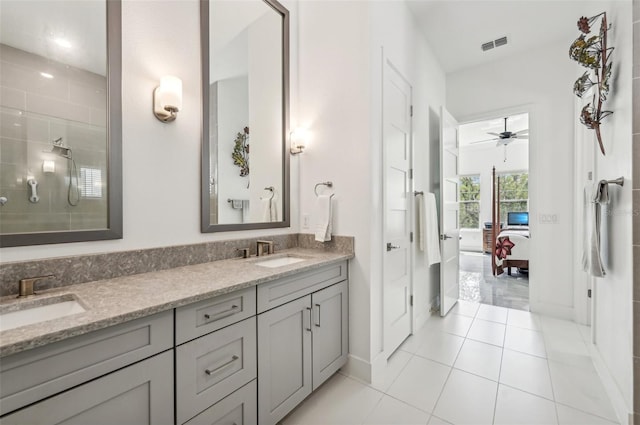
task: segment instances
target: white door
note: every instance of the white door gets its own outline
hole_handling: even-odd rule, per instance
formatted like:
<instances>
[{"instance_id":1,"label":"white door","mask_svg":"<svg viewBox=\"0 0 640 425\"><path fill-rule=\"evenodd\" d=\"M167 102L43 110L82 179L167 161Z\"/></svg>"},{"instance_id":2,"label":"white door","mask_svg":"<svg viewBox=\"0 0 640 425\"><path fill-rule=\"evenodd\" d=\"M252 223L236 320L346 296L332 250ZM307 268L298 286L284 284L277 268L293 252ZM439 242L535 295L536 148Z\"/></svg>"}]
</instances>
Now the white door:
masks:
<instances>
[{"instance_id":1,"label":"white door","mask_svg":"<svg viewBox=\"0 0 640 425\"><path fill-rule=\"evenodd\" d=\"M441 250L440 285L440 308L441 316L445 316L458 300L459 294L459 232L458 173L458 157L459 153L458 134L458 123L443 106L441 112L440 157L440 228Z\"/></svg>"},{"instance_id":2,"label":"white door","mask_svg":"<svg viewBox=\"0 0 640 425\"><path fill-rule=\"evenodd\" d=\"M411 196L410 177L411 155L411 87L389 61L385 60L383 82L383 217L384 228L383 281L384 325L383 350L389 357L411 332L411 309L410 305L411 285L410 242L411 220Z\"/></svg>"}]
</instances>

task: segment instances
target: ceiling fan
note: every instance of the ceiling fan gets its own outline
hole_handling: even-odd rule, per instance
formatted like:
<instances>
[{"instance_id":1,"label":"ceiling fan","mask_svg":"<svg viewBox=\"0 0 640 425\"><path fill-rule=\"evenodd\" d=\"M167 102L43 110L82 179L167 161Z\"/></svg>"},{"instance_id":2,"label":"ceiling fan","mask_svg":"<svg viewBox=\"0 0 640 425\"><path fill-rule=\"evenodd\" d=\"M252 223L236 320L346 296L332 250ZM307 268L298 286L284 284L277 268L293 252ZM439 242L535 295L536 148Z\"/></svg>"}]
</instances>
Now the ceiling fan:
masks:
<instances>
[{"instance_id":1,"label":"ceiling fan","mask_svg":"<svg viewBox=\"0 0 640 425\"><path fill-rule=\"evenodd\" d=\"M487 134L494 136L494 138L472 142L469 144L487 143L485 142L497 141L496 146L507 145L511 142L517 139L522 140L528 140L528 129L524 129L516 132L512 132L507 130L507 123L508 117L504 117L504 131L500 133L488 132Z\"/></svg>"}]
</instances>

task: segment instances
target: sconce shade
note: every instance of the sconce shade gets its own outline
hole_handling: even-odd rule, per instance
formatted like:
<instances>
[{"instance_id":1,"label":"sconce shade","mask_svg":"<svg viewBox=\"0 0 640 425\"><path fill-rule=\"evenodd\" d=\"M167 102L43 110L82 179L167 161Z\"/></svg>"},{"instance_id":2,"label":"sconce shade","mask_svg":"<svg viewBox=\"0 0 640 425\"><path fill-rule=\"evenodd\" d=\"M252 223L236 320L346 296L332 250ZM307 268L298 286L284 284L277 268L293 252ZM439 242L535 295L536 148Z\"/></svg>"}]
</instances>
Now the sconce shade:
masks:
<instances>
[{"instance_id":1,"label":"sconce shade","mask_svg":"<svg viewBox=\"0 0 640 425\"><path fill-rule=\"evenodd\" d=\"M172 122L177 116L177 112L182 109L182 82L179 78L172 76L163 76L160 81L160 86L154 90L154 114L161 122Z\"/></svg>"},{"instance_id":2,"label":"sconce shade","mask_svg":"<svg viewBox=\"0 0 640 425\"><path fill-rule=\"evenodd\" d=\"M310 137L308 130L301 128L296 128L290 135L291 144L290 151L292 155L295 155L303 152L307 145Z\"/></svg>"}]
</instances>

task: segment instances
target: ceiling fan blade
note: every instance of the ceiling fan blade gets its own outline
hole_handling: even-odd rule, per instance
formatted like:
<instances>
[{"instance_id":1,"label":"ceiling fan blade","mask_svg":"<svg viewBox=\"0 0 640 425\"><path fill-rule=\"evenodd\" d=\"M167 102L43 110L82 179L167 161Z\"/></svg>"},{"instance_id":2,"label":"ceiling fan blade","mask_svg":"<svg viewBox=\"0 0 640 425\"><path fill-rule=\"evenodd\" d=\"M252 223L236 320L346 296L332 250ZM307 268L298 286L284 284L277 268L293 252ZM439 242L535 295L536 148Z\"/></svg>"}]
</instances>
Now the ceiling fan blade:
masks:
<instances>
[{"instance_id":1,"label":"ceiling fan blade","mask_svg":"<svg viewBox=\"0 0 640 425\"><path fill-rule=\"evenodd\" d=\"M529 130L530 129L525 129L518 131L513 134L521 135L528 134Z\"/></svg>"},{"instance_id":2,"label":"ceiling fan blade","mask_svg":"<svg viewBox=\"0 0 640 425\"><path fill-rule=\"evenodd\" d=\"M500 137L500 133L491 132L487 132L487 134L492 135L498 137Z\"/></svg>"},{"instance_id":3,"label":"ceiling fan blade","mask_svg":"<svg viewBox=\"0 0 640 425\"><path fill-rule=\"evenodd\" d=\"M483 143L494 141L498 140L499 139L492 138L491 139L487 139L478 141L470 142L469 145Z\"/></svg>"}]
</instances>

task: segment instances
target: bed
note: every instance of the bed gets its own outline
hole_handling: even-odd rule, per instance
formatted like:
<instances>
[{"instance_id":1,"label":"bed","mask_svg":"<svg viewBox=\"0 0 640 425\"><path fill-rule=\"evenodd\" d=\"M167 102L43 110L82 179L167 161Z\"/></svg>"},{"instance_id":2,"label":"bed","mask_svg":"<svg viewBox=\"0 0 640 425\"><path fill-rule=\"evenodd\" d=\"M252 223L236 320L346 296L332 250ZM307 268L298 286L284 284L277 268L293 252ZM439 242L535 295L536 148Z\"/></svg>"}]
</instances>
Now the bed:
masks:
<instances>
[{"instance_id":1,"label":"bed","mask_svg":"<svg viewBox=\"0 0 640 425\"><path fill-rule=\"evenodd\" d=\"M529 227L529 217L528 212L509 212L507 215L507 226L501 229L499 225L500 209L499 195L500 187L500 180L496 176L494 166L493 171L492 206L492 239L494 242L494 248L491 253L492 259L492 271L494 276L501 275L507 268L507 274L511 276L511 268L515 267L519 269L528 271L530 254L529 243L530 238Z\"/></svg>"}]
</instances>

